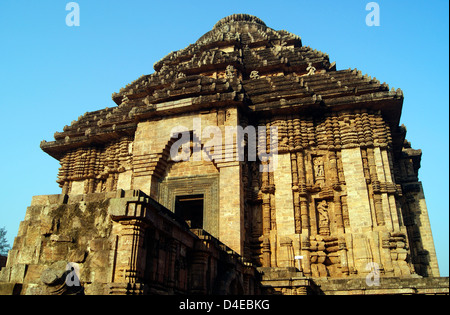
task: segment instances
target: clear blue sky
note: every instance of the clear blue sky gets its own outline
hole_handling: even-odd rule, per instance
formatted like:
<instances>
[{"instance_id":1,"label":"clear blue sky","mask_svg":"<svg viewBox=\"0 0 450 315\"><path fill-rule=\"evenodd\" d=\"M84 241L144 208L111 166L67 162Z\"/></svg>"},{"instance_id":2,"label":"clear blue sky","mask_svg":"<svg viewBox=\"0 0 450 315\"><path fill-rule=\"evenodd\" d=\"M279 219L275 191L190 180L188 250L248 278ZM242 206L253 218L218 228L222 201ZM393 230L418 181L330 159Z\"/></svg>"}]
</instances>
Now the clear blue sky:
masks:
<instances>
[{"instance_id":1,"label":"clear blue sky","mask_svg":"<svg viewBox=\"0 0 450 315\"><path fill-rule=\"evenodd\" d=\"M444 0L418 1L414 0L376 1L380 7L380 27L368 27L365 23L367 1L353 0L331 1L284 1L248 0L207 1L79 0L80 12L80 27L68 27L65 22L67 0L0 0L0 129L1 143L0 166L0 226L6 227L11 245L33 195L56 194L61 192L56 182L59 163L39 149L40 140L53 140L53 134L86 112L114 106L110 95L140 76L153 72L153 64L171 51L184 48L211 29L218 20L233 13L246 13L258 16L271 28L285 29L302 37L303 44L327 53L332 61L336 61L338 69L356 68L395 88L401 88L405 96L401 121L408 129L407 138L414 148L423 150L422 165L419 175L424 187L441 274L449 275L449 154L449 3Z\"/></svg>"}]
</instances>

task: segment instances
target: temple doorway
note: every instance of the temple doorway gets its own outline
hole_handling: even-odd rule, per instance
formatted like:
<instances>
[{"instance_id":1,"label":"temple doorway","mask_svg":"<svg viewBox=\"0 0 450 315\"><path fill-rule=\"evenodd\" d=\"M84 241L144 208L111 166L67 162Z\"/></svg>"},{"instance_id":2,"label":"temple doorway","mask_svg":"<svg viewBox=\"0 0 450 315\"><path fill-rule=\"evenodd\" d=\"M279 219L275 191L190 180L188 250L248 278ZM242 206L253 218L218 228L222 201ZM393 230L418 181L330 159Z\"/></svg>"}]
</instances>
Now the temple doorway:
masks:
<instances>
[{"instance_id":1,"label":"temple doorway","mask_svg":"<svg viewBox=\"0 0 450 315\"><path fill-rule=\"evenodd\" d=\"M177 196L175 202L175 214L181 218L188 223L191 228L202 229L203 227L203 218L204 198L204 194L198 194L196 195L191 195Z\"/></svg>"}]
</instances>

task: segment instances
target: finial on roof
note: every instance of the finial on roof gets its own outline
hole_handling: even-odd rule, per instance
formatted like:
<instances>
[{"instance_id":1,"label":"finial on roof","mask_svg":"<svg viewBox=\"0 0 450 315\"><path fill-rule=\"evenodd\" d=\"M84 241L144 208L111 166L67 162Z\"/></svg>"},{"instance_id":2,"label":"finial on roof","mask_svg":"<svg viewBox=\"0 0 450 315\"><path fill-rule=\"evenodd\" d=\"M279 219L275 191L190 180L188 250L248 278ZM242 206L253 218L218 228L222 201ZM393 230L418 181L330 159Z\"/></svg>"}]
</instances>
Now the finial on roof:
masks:
<instances>
[{"instance_id":1,"label":"finial on roof","mask_svg":"<svg viewBox=\"0 0 450 315\"><path fill-rule=\"evenodd\" d=\"M223 18L216 23L213 28L214 29L218 28L227 23L233 22L237 22L241 21L246 22L251 22L265 26L267 25L262 21L262 20L255 16L247 14L234 14Z\"/></svg>"}]
</instances>

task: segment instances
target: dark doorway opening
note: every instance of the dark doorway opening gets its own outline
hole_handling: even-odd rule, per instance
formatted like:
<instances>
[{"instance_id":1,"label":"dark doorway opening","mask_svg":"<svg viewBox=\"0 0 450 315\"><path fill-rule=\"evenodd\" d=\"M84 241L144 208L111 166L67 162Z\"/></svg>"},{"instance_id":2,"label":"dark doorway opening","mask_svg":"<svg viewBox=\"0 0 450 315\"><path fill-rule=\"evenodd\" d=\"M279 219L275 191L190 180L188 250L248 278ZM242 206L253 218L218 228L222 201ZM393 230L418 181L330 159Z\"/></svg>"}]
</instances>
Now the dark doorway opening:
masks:
<instances>
[{"instance_id":1,"label":"dark doorway opening","mask_svg":"<svg viewBox=\"0 0 450 315\"><path fill-rule=\"evenodd\" d=\"M191 228L202 229L203 227L203 215L204 197L203 193L198 195L177 196L175 202L175 214L181 218L188 223Z\"/></svg>"}]
</instances>

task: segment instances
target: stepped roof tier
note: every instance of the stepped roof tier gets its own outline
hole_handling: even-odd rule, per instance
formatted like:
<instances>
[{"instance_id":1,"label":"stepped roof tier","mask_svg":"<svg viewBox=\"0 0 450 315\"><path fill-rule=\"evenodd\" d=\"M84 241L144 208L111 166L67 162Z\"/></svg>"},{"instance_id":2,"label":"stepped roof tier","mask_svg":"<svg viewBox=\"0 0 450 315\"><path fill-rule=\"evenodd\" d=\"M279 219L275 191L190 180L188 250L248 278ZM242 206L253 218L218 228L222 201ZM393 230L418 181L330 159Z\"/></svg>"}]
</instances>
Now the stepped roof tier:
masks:
<instances>
[{"instance_id":1,"label":"stepped roof tier","mask_svg":"<svg viewBox=\"0 0 450 315\"><path fill-rule=\"evenodd\" d=\"M244 110L258 116L297 113L307 115L312 115L326 111L360 108L380 110L393 131L398 128L403 100L403 94L401 90L390 89L386 83L382 83L356 69L336 70L336 62L330 63L329 55L303 45L300 37L285 30L277 31L267 26L257 17L245 14L234 14L222 19L196 42L183 49L170 53L162 59L154 64L154 73L142 76L111 96L117 106L86 113L59 132L55 133L55 141L49 142L43 141L40 146L45 152L58 159L68 150L96 143L104 143L128 135L134 134L138 122L152 117L169 115L221 107L234 103L238 104Z\"/></svg>"}]
</instances>

